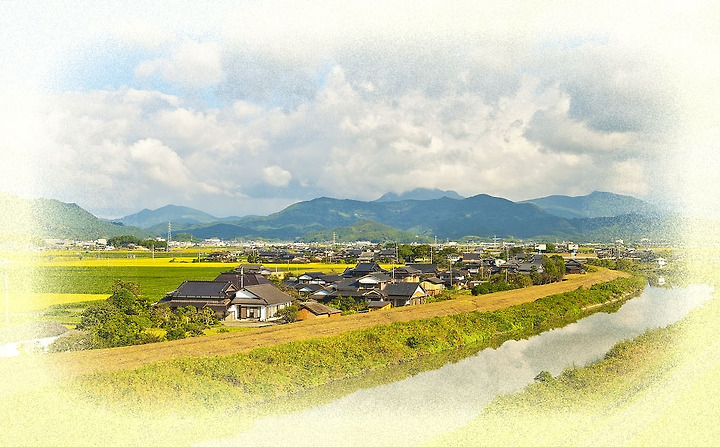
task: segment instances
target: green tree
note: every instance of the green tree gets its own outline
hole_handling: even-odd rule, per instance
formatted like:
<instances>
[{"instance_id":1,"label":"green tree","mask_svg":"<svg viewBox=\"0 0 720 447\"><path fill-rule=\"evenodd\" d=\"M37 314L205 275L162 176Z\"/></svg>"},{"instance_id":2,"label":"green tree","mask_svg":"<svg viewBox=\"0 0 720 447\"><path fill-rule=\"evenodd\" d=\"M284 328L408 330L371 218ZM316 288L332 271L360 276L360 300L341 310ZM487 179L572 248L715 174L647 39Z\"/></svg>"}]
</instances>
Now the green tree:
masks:
<instances>
[{"instance_id":1,"label":"green tree","mask_svg":"<svg viewBox=\"0 0 720 447\"><path fill-rule=\"evenodd\" d=\"M426 244L420 244L422 245L418 245L414 246L414 258L418 259L419 258L423 258L428 259L431 257L431 253L432 249L430 245Z\"/></svg>"},{"instance_id":2,"label":"green tree","mask_svg":"<svg viewBox=\"0 0 720 447\"><path fill-rule=\"evenodd\" d=\"M80 330L92 330L101 324L114 318L120 312L117 307L113 306L108 300L102 302L91 304L82 312L80 322L75 326Z\"/></svg>"},{"instance_id":3,"label":"green tree","mask_svg":"<svg viewBox=\"0 0 720 447\"><path fill-rule=\"evenodd\" d=\"M289 306L284 307L278 310L276 314L280 319L286 323L290 323L296 321L299 314L299 306L295 301Z\"/></svg>"},{"instance_id":4,"label":"green tree","mask_svg":"<svg viewBox=\"0 0 720 447\"><path fill-rule=\"evenodd\" d=\"M532 265L529 277L530 277L531 280L533 285L537 285L542 284L542 280L543 280L542 276L539 272L539 270L537 266L536 265Z\"/></svg>"},{"instance_id":5,"label":"green tree","mask_svg":"<svg viewBox=\"0 0 720 447\"><path fill-rule=\"evenodd\" d=\"M407 244L402 244L397 247L398 258L398 262L403 262L408 263L413 261L415 257L415 253L412 246Z\"/></svg>"}]
</instances>

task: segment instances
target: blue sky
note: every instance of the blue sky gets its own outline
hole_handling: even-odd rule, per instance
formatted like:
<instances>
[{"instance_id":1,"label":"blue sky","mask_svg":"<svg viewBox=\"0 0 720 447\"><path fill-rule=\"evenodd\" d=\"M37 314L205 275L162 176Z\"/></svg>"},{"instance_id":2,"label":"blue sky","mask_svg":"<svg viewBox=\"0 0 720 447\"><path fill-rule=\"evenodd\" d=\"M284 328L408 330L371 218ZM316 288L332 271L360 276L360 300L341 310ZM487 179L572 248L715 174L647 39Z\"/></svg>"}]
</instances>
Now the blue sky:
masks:
<instances>
[{"instance_id":1,"label":"blue sky","mask_svg":"<svg viewBox=\"0 0 720 447\"><path fill-rule=\"evenodd\" d=\"M717 7L711 2L561 2L549 7L543 2L364 2L360 4L314 1L249 1L245 2L110 2L104 3L30 2L2 3L0 23L0 97L3 103L0 144L5 162L0 168L0 191L77 203L99 216L114 217L169 204L192 206L219 216L273 213L292 203L320 196L372 200L389 191L400 193L418 187L454 190L466 196L482 193L518 200L554 194L578 195L601 189L702 212L714 209L712 193L704 185L720 182L720 164L711 156L718 140L716 118L718 68Z\"/></svg>"}]
</instances>

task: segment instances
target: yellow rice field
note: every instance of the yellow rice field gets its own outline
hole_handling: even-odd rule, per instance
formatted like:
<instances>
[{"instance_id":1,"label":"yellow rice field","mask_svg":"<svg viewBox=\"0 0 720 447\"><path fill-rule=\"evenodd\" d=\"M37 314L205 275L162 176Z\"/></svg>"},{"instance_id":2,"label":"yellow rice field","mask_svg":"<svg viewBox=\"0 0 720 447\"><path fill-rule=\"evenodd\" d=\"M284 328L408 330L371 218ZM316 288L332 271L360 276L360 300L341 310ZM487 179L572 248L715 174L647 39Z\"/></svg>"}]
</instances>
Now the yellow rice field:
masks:
<instances>
[{"instance_id":1,"label":"yellow rice field","mask_svg":"<svg viewBox=\"0 0 720 447\"><path fill-rule=\"evenodd\" d=\"M34 312L46 309L53 305L62 304L67 304L95 300L102 300L108 298L109 294L72 294L50 293L24 293L22 294L14 293L9 294L9 310L11 314L18 314ZM2 312L4 314L4 305Z\"/></svg>"}]
</instances>

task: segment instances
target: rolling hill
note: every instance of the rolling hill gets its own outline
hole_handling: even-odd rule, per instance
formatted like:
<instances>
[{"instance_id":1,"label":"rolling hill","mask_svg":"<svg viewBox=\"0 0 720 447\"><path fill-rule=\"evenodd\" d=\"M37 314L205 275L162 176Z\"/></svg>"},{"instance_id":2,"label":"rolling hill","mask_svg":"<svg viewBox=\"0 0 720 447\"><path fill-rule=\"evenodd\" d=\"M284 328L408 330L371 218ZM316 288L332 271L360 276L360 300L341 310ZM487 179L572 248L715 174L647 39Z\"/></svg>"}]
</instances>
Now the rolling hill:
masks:
<instances>
[{"instance_id":1,"label":"rolling hill","mask_svg":"<svg viewBox=\"0 0 720 447\"><path fill-rule=\"evenodd\" d=\"M219 229L226 235L247 238L276 238L288 240L303 238L307 234L351 226L357 222L370 220L392 228L420 236L450 238L454 239L469 236L485 237L490 236L527 238L539 235L565 236L574 235L578 232L567 220L547 213L532 204L520 204L504 199L482 194L470 198L458 200L445 197L429 200L412 200L377 202L368 202L345 199L319 198L294 204L279 212L267 216L246 218L236 222L227 222ZM201 225L183 230L197 237L207 237L210 225Z\"/></svg>"},{"instance_id":2,"label":"rolling hill","mask_svg":"<svg viewBox=\"0 0 720 447\"><path fill-rule=\"evenodd\" d=\"M126 225L147 229L163 225L166 230L168 222L172 222L173 226L184 227L195 224L210 223L229 220L237 220L241 217L219 218L199 210L183 206L167 205L155 210L144 209L140 212L129 215L116 220Z\"/></svg>"},{"instance_id":3,"label":"rolling hill","mask_svg":"<svg viewBox=\"0 0 720 447\"><path fill-rule=\"evenodd\" d=\"M74 203L66 203L51 199L23 199L12 195L0 193L0 208L4 210L0 218L0 234L6 234L30 236L45 238L74 239L90 240L121 235L131 235L142 238L153 236L148 232L135 227L108 222L98 218Z\"/></svg>"},{"instance_id":4,"label":"rolling hill","mask_svg":"<svg viewBox=\"0 0 720 447\"><path fill-rule=\"evenodd\" d=\"M95 239L127 234L138 237L163 236L167 231L167 222L171 221L174 234L184 232L201 239L216 237L223 239L305 240L310 241L331 240L333 232L341 241L364 240L427 241L434 237L457 240L470 237L485 238L495 237L524 239L541 238L605 241L647 237L653 239L670 237L673 229L677 227L669 217L649 213L651 206L634 198L606 193L595 193L581 197L554 196L518 203L484 194L461 199L444 196L426 200L415 199L363 201L322 197L294 204L279 212L265 216L220 219L192 208L169 205L154 211L144 210L113 223L99 219L77 205L46 199L26 200L0 193L0 206L13 212L0 215L0 235L29 234L43 238ZM646 213L625 213L633 206ZM151 226L141 229L124 223L134 223L139 226ZM599 214L612 214L611 216L591 217ZM572 217L558 216L560 212Z\"/></svg>"},{"instance_id":5,"label":"rolling hill","mask_svg":"<svg viewBox=\"0 0 720 447\"><path fill-rule=\"evenodd\" d=\"M416 188L416 189L400 194L389 192L374 201L377 202L385 202L409 200L429 200L447 197L452 199L461 200L465 198L454 191L446 191L438 189Z\"/></svg>"},{"instance_id":6,"label":"rolling hill","mask_svg":"<svg viewBox=\"0 0 720 447\"><path fill-rule=\"evenodd\" d=\"M642 214L657 213L658 209L643 201L630 196L598 191L595 191L587 195L574 197L561 195L554 195L520 202L534 204L548 213L557 216L567 218L587 218L614 217L629 214Z\"/></svg>"}]
</instances>

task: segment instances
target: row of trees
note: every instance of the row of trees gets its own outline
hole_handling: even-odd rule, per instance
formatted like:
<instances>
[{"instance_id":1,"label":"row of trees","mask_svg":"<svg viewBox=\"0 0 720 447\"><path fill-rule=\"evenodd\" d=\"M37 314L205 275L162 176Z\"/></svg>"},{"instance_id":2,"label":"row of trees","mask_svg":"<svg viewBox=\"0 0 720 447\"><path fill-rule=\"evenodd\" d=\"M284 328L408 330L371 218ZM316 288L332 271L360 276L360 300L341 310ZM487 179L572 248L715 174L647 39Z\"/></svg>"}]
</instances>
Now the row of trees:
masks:
<instances>
[{"instance_id":1,"label":"row of trees","mask_svg":"<svg viewBox=\"0 0 720 447\"><path fill-rule=\"evenodd\" d=\"M158 241L154 239L142 239L129 235L120 235L108 239L108 244L117 248L121 247L126 248L132 246L141 246L150 249L154 248L157 249L167 249L167 241Z\"/></svg>"},{"instance_id":2,"label":"row of trees","mask_svg":"<svg viewBox=\"0 0 720 447\"><path fill-rule=\"evenodd\" d=\"M204 334L203 331L218 322L214 312L209 307L200 312L192 306L178 308L175 312L165 306L153 306L153 301L141 295L139 286L134 283L117 280L113 283L111 296L104 301L89 305L81 315L81 319L77 326L78 332L76 334L58 339L50 349L56 351L79 350L125 346L177 339Z\"/></svg>"}]
</instances>

